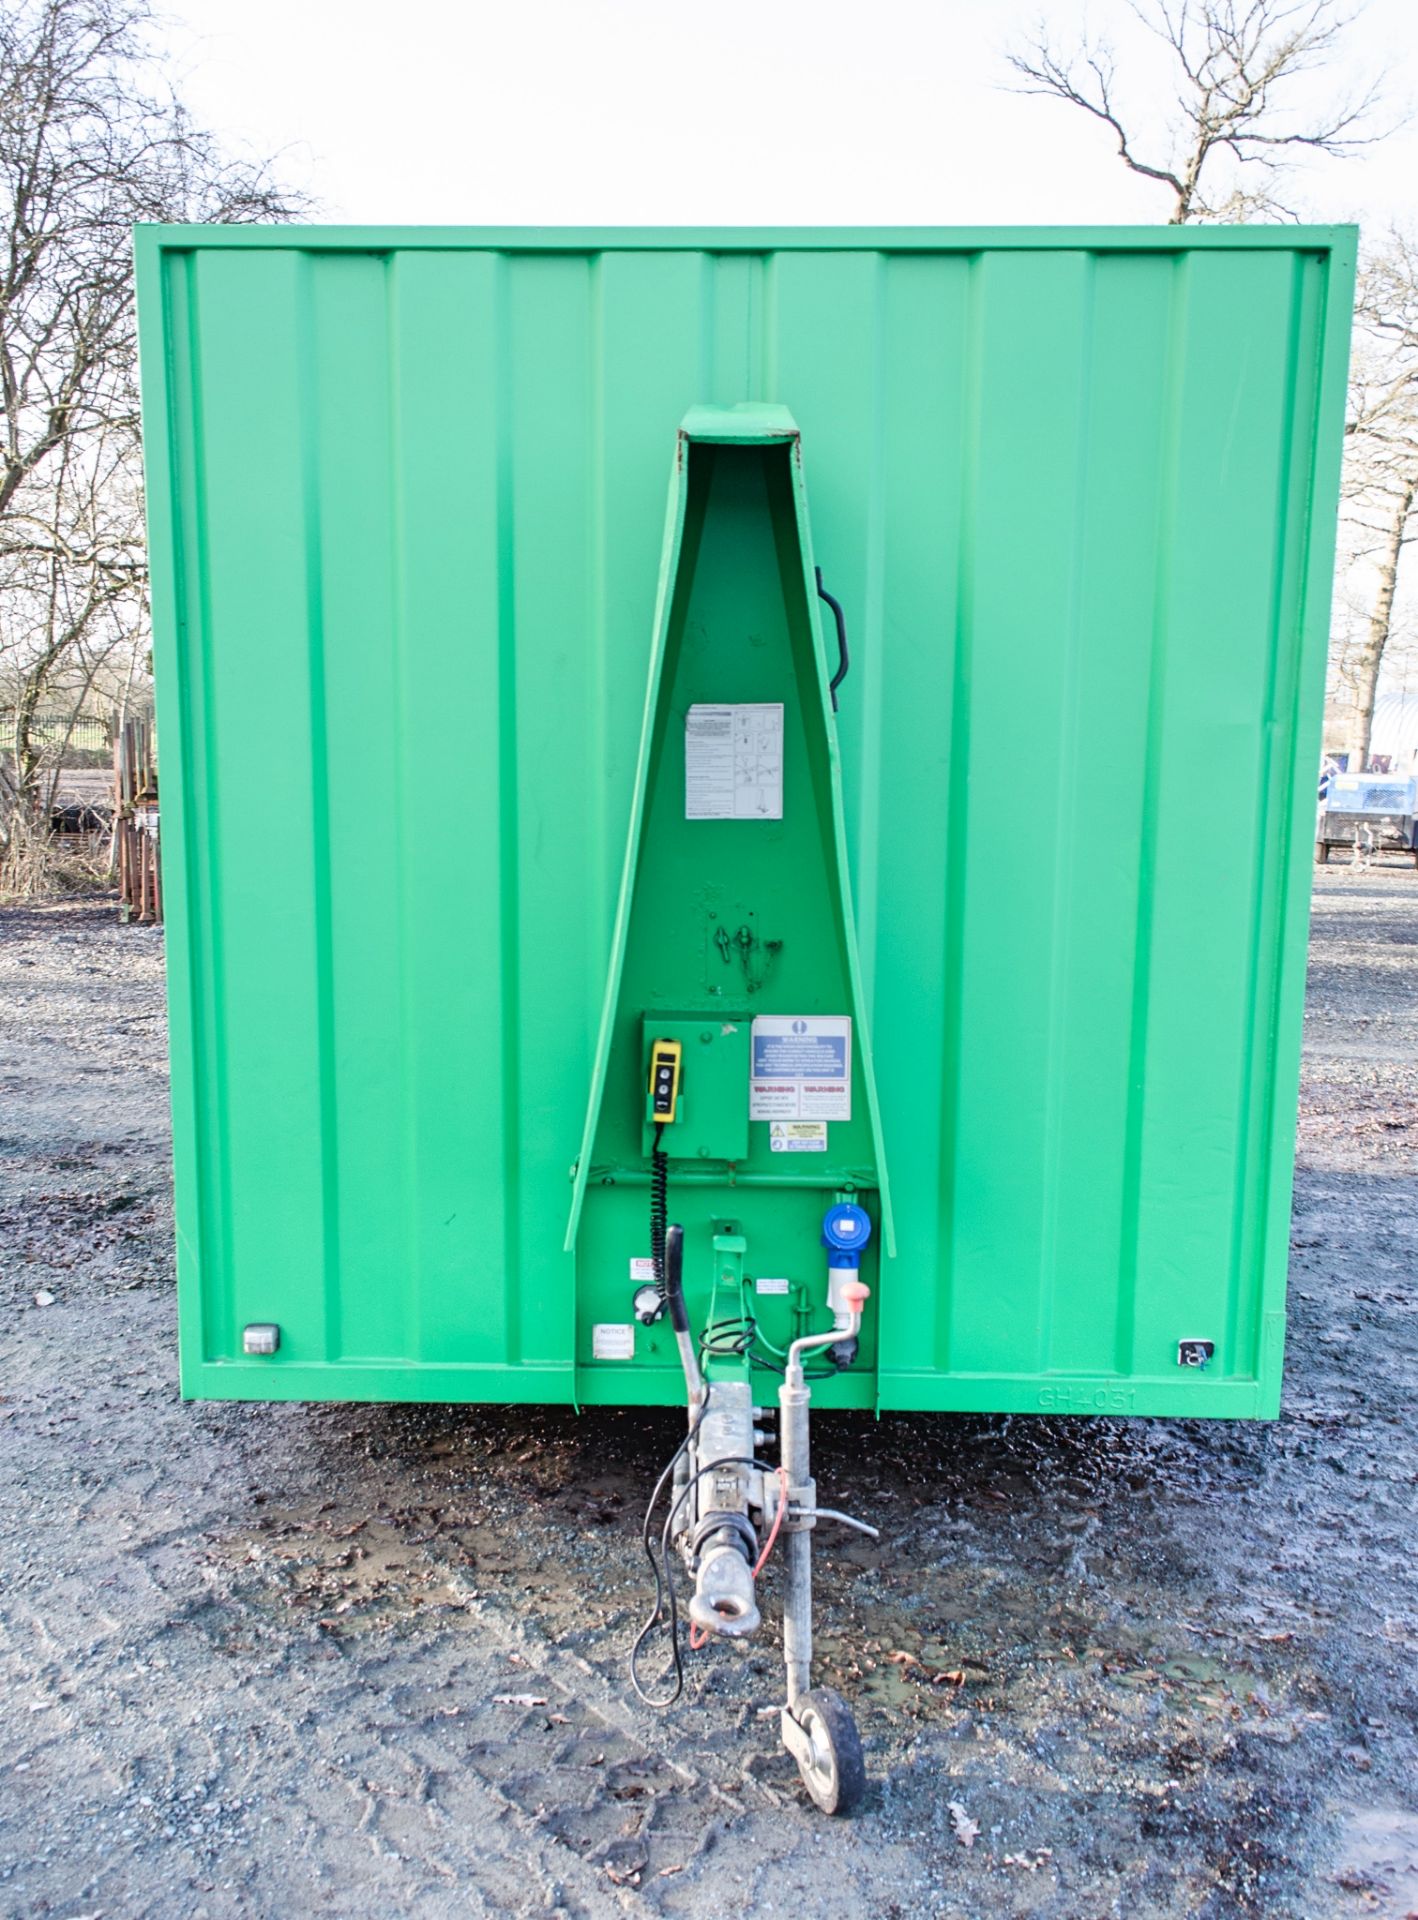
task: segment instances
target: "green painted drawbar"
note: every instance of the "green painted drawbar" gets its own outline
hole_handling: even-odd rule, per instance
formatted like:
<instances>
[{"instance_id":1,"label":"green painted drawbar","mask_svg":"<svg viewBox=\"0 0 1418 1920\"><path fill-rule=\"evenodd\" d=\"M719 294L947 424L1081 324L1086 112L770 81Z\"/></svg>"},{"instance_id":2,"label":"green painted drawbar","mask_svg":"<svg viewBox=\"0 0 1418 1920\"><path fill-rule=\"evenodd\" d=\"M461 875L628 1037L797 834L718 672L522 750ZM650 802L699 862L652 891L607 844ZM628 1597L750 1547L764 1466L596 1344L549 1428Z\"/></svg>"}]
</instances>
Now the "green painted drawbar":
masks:
<instances>
[{"instance_id":1,"label":"green painted drawbar","mask_svg":"<svg viewBox=\"0 0 1418 1920\"><path fill-rule=\"evenodd\" d=\"M765 1369L795 1335L829 1325L823 1214L849 1200L872 1228L860 1272L873 1291L858 1345L814 1394L827 1407L1253 1416L1277 1411L1312 825L1355 244L1352 229L727 231L141 228L137 239L164 807L183 1388L190 1396L681 1403L685 1389L669 1320L656 1318L655 1183L681 1225L690 1320L749 1327Z\"/></svg>"}]
</instances>

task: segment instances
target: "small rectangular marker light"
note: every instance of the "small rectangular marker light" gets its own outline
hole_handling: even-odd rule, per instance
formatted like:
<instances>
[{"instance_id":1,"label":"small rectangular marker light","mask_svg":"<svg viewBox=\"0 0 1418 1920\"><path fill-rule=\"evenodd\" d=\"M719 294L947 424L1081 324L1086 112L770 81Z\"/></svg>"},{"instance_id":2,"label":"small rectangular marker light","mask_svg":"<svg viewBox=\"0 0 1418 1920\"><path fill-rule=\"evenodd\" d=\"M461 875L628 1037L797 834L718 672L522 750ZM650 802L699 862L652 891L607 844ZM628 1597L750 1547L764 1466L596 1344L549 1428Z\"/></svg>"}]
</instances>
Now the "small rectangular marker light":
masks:
<instances>
[{"instance_id":1,"label":"small rectangular marker light","mask_svg":"<svg viewBox=\"0 0 1418 1920\"><path fill-rule=\"evenodd\" d=\"M280 1344L280 1327L274 1323L251 1323L244 1328L242 1339L243 1352L248 1355L268 1356L276 1353Z\"/></svg>"}]
</instances>

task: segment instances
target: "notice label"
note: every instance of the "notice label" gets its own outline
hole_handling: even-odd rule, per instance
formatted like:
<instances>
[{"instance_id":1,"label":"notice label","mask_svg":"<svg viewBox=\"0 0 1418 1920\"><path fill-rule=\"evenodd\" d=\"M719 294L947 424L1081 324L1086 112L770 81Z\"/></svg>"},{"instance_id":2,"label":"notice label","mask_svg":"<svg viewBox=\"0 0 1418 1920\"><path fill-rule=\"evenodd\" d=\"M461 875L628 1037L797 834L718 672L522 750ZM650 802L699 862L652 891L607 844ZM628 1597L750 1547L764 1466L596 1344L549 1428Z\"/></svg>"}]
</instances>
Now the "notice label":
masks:
<instances>
[{"instance_id":1,"label":"notice label","mask_svg":"<svg viewBox=\"0 0 1418 1920\"><path fill-rule=\"evenodd\" d=\"M851 1021L849 1017L773 1015L756 1017L752 1024L751 1053L750 1119L755 1120L849 1120L851 1116Z\"/></svg>"},{"instance_id":2,"label":"notice label","mask_svg":"<svg viewBox=\"0 0 1418 1920\"><path fill-rule=\"evenodd\" d=\"M752 703L731 705L693 705L688 710L685 726L685 818L690 819L781 819L783 815L783 703Z\"/></svg>"},{"instance_id":3,"label":"notice label","mask_svg":"<svg viewBox=\"0 0 1418 1920\"><path fill-rule=\"evenodd\" d=\"M593 1325L593 1357L598 1360L626 1360L634 1357L634 1327L632 1323L601 1323Z\"/></svg>"},{"instance_id":4,"label":"notice label","mask_svg":"<svg viewBox=\"0 0 1418 1920\"><path fill-rule=\"evenodd\" d=\"M654 1262L652 1257L631 1257L629 1263L629 1276L631 1281L635 1283L653 1282L655 1278Z\"/></svg>"},{"instance_id":5,"label":"notice label","mask_svg":"<svg viewBox=\"0 0 1418 1920\"><path fill-rule=\"evenodd\" d=\"M775 1121L770 1122L770 1146L773 1153L792 1152L825 1152L828 1144L828 1130L826 1121Z\"/></svg>"},{"instance_id":6,"label":"notice label","mask_svg":"<svg viewBox=\"0 0 1418 1920\"><path fill-rule=\"evenodd\" d=\"M777 1295L786 1296L789 1291L789 1280L785 1277L758 1277L755 1284L758 1295Z\"/></svg>"}]
</instances>

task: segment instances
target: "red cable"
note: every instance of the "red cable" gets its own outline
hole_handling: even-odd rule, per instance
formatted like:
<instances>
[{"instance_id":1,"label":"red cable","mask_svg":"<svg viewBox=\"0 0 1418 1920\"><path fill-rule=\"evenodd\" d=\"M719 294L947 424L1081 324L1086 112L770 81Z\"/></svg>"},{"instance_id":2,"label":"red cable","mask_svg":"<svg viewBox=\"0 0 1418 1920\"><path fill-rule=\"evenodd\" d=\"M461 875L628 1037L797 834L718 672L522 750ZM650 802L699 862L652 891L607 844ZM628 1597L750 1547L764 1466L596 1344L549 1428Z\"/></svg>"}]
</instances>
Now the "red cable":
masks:
<instances>
[{"instance_id":1,"label":"red cable","mask_svg":"<svg viewBox=\"0 0 1418 1920\"><path fill-rule=\"evenodd\" d=\"M788 1501L787 1472L781 1465L776 1471L780 1487L780 1495L773 1521L767 1540L752 1571L751 1577L756 1580L769 1557L779 1532Z\"/></svg>"}]
</instances>

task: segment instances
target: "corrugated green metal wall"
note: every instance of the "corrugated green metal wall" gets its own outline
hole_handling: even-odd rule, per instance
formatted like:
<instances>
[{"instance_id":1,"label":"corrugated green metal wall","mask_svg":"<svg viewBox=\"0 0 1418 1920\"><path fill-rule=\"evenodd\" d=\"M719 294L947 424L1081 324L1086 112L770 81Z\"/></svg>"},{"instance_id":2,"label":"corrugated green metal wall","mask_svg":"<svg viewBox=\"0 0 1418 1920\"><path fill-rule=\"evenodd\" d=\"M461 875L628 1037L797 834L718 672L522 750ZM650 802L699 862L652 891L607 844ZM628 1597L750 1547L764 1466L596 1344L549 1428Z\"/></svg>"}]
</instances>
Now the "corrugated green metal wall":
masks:
<instances>
[{"instance_id":1,"label":"corrugated green metal wall","mask_svg":"<svg viewBox=\"0 0 1418 1920\"><path fill-rule=\"evenodd\" d=\"M138 238L163 766L185 1391L199 1395L596 1399L594 1369L573 1351L572 1263L561 1244L595 1041L639 730L669 465L678 418L694 402L783 401L801 425L816 557L847 608L856 656L839 715L853 881L900 1252L881 1272L879 1403L890 1406L1265 1413L1277 1402L1310 838L1354 237L1349 229L830 234L585 234L148 228ZM240 1359L240 1327L265 1318L285 1329L277 1362ZM1178 1371L1177 1338L1217 1340L1206 1375Z\"/></svg>"}]
</instances>

